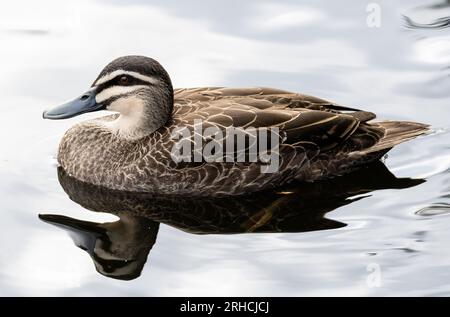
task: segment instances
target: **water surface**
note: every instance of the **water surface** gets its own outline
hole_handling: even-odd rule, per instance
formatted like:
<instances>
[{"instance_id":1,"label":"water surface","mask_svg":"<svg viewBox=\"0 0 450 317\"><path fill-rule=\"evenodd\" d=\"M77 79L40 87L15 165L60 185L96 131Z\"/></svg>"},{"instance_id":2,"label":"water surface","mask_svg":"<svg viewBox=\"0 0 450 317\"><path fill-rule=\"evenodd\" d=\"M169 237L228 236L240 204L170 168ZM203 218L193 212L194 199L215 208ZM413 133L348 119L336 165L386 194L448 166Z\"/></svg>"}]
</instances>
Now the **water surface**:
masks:
<instances>
[{"instance_id":1,"label":"water surface","mask_svg":"<svg viewBox=\"0 0 450 317\"><path fill-rule=\"evenodd\" d=\"M2 95L0 123L0 198L1 222L0 295L181 295L185 296L200 295L450 295L450 217L450 123L450 63L449 2L441 0L376 1L381 7L381 27L372 29L366 25L368 2L292 1L228 1L212 5L209 1L100 1L65 2L46 0L38 4L32 1L16 1L0 5L0 29L2 72L0 83ZM55 122L41 120L42 110L86 91L104 65L119 55L141 54L154 57L166 67L176 87L211 86L269 86L316 95L346 105L376 112L380 118L418 121L431 124L434 130L432 134L404 144L391 151L385 162L390 172L379 165L347 178L308 187L300 186L247 201L186 203L191 209L178 215L172 202L156 202L146 207L151 209L128 217L114 211L107 192L95 192L94 199L81 189L70 199L65 191L73 184L58 173L55 155L59 139L69 126L90 116ZM134 264L93 252L96 241L108 242L102 250L111 250L112 240L133 245ZM119 233L130 229L133 233L123 238ZM38 214L54 215L39 220ZM374 271L380 279L373 284Z\"/></svg>"}]
</instances>

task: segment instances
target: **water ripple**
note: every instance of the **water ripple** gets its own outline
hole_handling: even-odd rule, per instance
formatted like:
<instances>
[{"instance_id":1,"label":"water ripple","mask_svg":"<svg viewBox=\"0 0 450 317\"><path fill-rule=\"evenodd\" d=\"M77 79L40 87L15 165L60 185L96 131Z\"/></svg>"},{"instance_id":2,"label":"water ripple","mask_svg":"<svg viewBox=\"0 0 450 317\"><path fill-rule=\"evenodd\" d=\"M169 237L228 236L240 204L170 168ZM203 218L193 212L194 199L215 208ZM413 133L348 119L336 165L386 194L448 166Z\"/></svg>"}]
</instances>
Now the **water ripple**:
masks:
<instances>
[{"instance_id":1,"label":"water ripple","mask_svg":"<svg viewBox=\"0 0 450 317\"><path fill-rule=\"evenodd\" d=\"M445 203L441 203L439 204L434 204L431 206L426 207L421 209L416 212L417 215L424 216L432 216L449 214L450 212L450 204Z\"/></svg>"},{"instance_id":2,"label":"water ripple","mask_svg":"<svg viewBox=\"0 0 450 317\"><path fill-rule=\"evenodd\" d=\"M442 17L437 19L432 22L428 23L420 23L416 22L407 16L404 15L403 17L405 25L406 28L415 29L442 29L450 27L450 17Z\"/></svg>"}]
</instances>

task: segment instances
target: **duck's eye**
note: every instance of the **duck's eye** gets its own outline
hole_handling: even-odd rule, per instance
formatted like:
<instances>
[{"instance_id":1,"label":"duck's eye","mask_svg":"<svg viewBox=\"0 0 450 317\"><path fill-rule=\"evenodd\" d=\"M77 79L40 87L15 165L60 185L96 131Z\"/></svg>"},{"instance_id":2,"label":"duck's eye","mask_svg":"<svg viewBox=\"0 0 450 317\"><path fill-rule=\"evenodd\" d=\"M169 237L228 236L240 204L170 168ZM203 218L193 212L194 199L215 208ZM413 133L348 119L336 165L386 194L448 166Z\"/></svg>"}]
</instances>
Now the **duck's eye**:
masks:
<instances>
[{"instance_id":1,"label":"duck's eye","mask_svg":"<svg viewBox=\"0 0 450 317\"><path fill-rule=\"evenodd\" d=\"M119 79L120 84L125 85L129 83L129 78L126 76L121 76Z\"/></svg>"}]
</instances>

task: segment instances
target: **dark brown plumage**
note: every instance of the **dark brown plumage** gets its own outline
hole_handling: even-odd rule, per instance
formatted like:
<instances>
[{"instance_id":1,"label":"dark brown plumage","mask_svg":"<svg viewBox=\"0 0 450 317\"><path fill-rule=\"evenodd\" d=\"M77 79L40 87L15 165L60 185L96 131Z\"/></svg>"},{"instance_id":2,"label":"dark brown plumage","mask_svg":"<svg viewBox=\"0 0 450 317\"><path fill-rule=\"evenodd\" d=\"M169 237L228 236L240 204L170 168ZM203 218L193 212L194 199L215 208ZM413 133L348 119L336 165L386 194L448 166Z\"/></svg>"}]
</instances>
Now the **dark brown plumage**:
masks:
<instances>
[{"instance_id":1,"label":"dark brown plumage","mask_svg":"<svg viewBox=\"0 0 450 317\"><path fill-rule=\"evenodd\" d=\"M155 96L168 96L165 92L171 84L166 72L159 74L152 65L156 61L142 57L134 57L131 61L124 57L119 62L115 61L109 65L96 82L102 82L103 96L109 91L127 91L127 95L111 97L111 105L123 98L121 114L104 117L77 124L68 131L61 142L58 157L59 163L70 174L83 181L120 190L147 192L158 194L207 196L239 195L279 186L294 180L310 182L347 173L381 157L394 146L424 133L428 130L428 126L420 123L391 121L371 122L376 114L342 106L315 97L269 88L196 88L175 90L173 107L167 104L167 97L156 98ZM278 128L279 169L272 173L261 173L262 162L235 162L240 153L247 159L250 154L250 140L243 148L226 148L225 156L233 158L234 162L175 162L171 154L174 144L181 140L174 140L173 135L178 128L185 127L190 133L190 137L181 137L193 144L201 140L203 150L212 137L193 138L196 120L202 121L203 128L214 127L224 135L228 128ZM103 78L122 70L137 72L143 68L142 80L150 80L147 88L141 84L131 91L129 86L114 86ZM139 107L139 102L143 103L142 118L131 133L129 121L134 117L126 114ZM171 118L165 123L143 124L165 114ZM130 66L137 63L149 63L146 67ZM119 128L111 128L124 117ZM150 69L152 74L146 74L144 69ZM128 124L125 135L124 120ZM225 137L219 141L226 145ZM117 79L110 80L117 85ZM190 155L195 156L195 150Z\"/></svg>"}]
</instances>

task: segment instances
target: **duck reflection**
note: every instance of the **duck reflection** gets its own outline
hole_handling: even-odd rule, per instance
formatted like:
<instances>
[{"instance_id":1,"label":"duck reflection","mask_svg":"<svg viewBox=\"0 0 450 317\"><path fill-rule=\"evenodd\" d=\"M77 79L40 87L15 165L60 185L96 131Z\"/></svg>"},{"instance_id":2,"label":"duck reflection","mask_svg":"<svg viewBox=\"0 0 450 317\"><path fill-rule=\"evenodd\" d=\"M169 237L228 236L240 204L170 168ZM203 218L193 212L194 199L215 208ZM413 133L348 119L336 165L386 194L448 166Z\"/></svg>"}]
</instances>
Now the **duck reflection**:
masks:
<instances>
[{"instance_id":1,"label":"duck reflection","mask_svg":"<svg viewBox=\"0 0 450 317\"><path fill-rule=\"evenodd\" d=\"M40 219L63 229L69 233L76 246L86 251L91 257L98 272L105 276L118 279L127 280L136 278L140 275L149 253L155 243L160 223L172 226L189 233L200 234L274 233L279 232L302 232L340 228L347 225L341 222L325 218L326 213L365 197L373 190L409 188L425 181L420 179L396 178L380 161L351 174L322 182L294 184L281 190L258 193L242 197L215 198L163 197L142 193L132 193L108 189L81 182L69 176L62 168L58 168L58 177L61 185L71 199L90 211L112 213L121 219L111 223L96 223L79 220L60 215L39 215Z\"/></svg>"}]
</instances>

